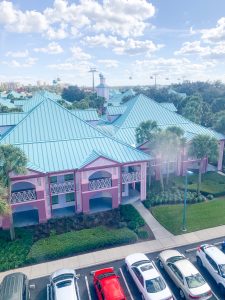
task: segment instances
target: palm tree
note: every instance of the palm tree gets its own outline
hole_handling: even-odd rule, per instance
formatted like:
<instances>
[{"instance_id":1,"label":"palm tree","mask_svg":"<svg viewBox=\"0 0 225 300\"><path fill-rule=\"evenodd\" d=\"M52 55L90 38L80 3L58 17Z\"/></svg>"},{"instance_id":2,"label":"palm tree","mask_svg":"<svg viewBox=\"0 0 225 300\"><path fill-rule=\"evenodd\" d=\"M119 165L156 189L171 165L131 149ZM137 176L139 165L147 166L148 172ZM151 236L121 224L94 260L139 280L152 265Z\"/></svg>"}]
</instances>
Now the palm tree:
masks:
<instances>
[{"instance_id":1,"label":"palm tree","mask_svg":"<svg viewBox=\"0 0 225 300\"><path fill-rule=\"evenodd\" d=\"M208 135L207 135L200 134L193 138L188 152L190 156L195 157L198 159L208 158L212 160L216 159L218 156L218 143L216 139ZM198 177L197 192L199 196L200 191L200 187L202 179L201 172L201 163L199 163L199 173Z\"/></svg>"},{"instance_id":2,"label":"palm tree","mask_svg":"<svg viewBox=\"0 0 225 300\"><path fill-rule=\"evenodd\" d=\"M157 122L155 121L147 120L149 121L144 121L139 124L135 131L136 132L135 137L136 135L136 140L137 144L142 144L145 142L149 142L153 137L154 133L159 132L160 130L157 126ZM149 166L148 171L149 169L149 173L148 178L149 176L148 185L149 189L150 188L151 182L151 165L149 161Z\"/></svg>"},{"instance_id":3,"label":"palm tree","mask_svg":"<svg viewBox=\"0 0 225 300\"><path fill-rule=\"evenodd\" d=\"M10 203L11 195L11 189L10 176L9 178L10 172L14 172L16 174L22 174L26 172L27 159L26 156L21 149L12 145L0 145L0 161L1 163L0 170L1 186L4 188L8 188L8 204L10 208L11 201ZM9 213L10 219L10 234L11 240L15 240L15 230L14 230L12 214L11 209Z\"/></svg>"}]
</instances>

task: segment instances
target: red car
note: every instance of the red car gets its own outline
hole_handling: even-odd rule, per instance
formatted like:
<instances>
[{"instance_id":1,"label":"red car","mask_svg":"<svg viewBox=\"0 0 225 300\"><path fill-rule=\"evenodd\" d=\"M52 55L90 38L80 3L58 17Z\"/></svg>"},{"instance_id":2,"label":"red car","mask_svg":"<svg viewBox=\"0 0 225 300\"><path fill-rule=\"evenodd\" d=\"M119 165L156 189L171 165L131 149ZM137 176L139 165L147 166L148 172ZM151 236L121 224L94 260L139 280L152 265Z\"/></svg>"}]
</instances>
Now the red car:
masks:
<instances>
[{"instance_id":1,"label":"red car","mask_svg":"<svg viewBox=\"0 0 225 300\"><path fill-rule=\"evenodd\" d=\"M94 275L94 286L97 293L98 299L99 300L126 300L125 294L121 286L118 278L120 277L115 274L113 266L109 268L107 268L95 271L93 275Z\"/></svg>"}]
</instances>

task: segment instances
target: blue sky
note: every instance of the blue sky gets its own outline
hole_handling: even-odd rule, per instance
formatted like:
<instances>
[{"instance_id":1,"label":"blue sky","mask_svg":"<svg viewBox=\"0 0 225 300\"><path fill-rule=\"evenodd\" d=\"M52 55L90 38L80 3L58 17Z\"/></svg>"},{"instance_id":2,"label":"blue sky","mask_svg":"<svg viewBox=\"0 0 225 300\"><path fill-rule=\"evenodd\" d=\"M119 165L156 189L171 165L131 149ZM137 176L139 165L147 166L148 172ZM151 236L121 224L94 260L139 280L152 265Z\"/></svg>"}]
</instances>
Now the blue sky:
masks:
<instances>
[{"instance_id":1,"label":"blue sky","mask_svg":"<svg viewBox=\"0 0 225 300\"><path fill-rule=\"evenodd\" d=\"M57 77L61 78L62 82L91 86L91 77L88 72L89 68L94 66L106 76L108 85L132 85L153 84L152 74L157 74L157 82L162 84L176 82L184 80L224 80L225 36L225 0L151 0L82 0L76 1L56 0L52 1L28 0L0 1L0 81L19 81L25 83L34 83L38 80L50 82Z\"/></svg>"}]
</instances>

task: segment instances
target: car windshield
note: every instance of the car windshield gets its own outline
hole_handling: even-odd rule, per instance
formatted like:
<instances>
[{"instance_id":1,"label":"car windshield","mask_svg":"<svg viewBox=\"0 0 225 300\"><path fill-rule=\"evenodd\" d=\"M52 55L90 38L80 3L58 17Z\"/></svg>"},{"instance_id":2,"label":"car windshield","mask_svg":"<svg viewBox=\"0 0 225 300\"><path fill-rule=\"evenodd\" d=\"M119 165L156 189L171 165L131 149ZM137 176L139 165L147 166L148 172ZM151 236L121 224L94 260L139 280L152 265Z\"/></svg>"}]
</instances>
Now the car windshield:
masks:
<instances>
[{"instance_id":1,"label":"car windshield","mask_svg":"<svg viewBox=\"0 0 225 300\"><path fill-rule=\"evenodd\" d=\"M194 274L190 276L185 277L186 279L187 284L189 288L197 288L205 284L205 281L203 277L202 277L200 273L196 273L198 274Z\"/></svg>"},{"instance_id":2,"label":"car windshield","mask_svg":"<svg viewBox=\"0 0 225 300\"><path fill-rule=\"evenodd\" d=\"M221 264L223 265L219 265L219 267L222 277L224 277L225 279L225 264Z\"/></svg>"},{"instance_id":3,"label":"car windshield","mask_svg":"<svg viewBox=\"0 0 225 300\"><path fill-rule=\"evenodd\" d=\"M74 276L75 275L69 273L67 274L63 274L58 276L54 278L53 279L54 284L55 283L62 280L68 279L72 279Z\"/></svg>"},{"instance_id":4,"label":"car windshield","mask_svg":"<svg viewBox=\"0 0 225 300\"><path fill-rule=\"evenodd\" d=\"M139 266L144 264L149 263L149 260L140 260L142 261L138 261L132 264L132 266L138 267Z\"/></svg>"},{"instance_id":5,"label":"car windshield","mask_svg":"<svg viewBox=\"0 0 225 300\"><path fill-rule=\"evenodd\" d=\"M181 256L177 256L169 257L171 258L167 259L167 263L175 263L175 262L180 260L187 259L185 257L180 255Z\"/></svg>"},{"instance_id":6,"label":"car windshield","mask_svg":"<svg viewBox=\"0 0 225 300\"><path fill-rule=\"evenodd\" d=\"M161 291L165 289L166 288L166 284L165 283L162 279L161 277L155 277L157 278L150 279L145 281L146 285L146 289L148 293L156 293Z\"/></svg>"},{"instance_id":7,"label":"car windshield","mask_svg":"<svg viewBox=\"0 0 225 300\"><path fill-rule=\"evenodd\" d=\"M70 280L66 280L61 282L60 282L56 284L57 288L61 288L66 287L71 285L72 281Z\"/></svg>"}]
</instances>

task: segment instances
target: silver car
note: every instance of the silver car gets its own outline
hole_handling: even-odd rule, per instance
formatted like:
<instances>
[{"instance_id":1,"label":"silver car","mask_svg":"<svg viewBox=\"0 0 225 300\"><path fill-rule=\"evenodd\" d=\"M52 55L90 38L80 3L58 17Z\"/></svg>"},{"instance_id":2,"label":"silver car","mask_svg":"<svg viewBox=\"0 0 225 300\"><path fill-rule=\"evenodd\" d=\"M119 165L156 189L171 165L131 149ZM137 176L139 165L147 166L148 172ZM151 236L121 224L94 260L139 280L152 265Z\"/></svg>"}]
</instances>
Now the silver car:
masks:
<instances>
[{"instance_id":1,"label":"silver car","mask_svg":"<svg viewBox=\"0 0 225 300\"><path fill-rule=\"evenodd\" d=\"M47 285L47 300L80 300L79 291L78 285L77 282L78 277L73 269L62 269L53 273L50 277L50 284Z\"/></svg>"},{"instance_id":2,"label":"silver car","mask_svg":"<svg viewBox=\"0 0 225 300\"><path fill-rule=\"evenodd\" d=\"M206 282L202 276L192 263L182 254L176 250L167 250L160 253L158 258L160 267L165 269L168 274L175 284L178 287L181 299L193 299L206 300L212 298L212 292L209 286Z\"/></svg>"}]
</instances>

